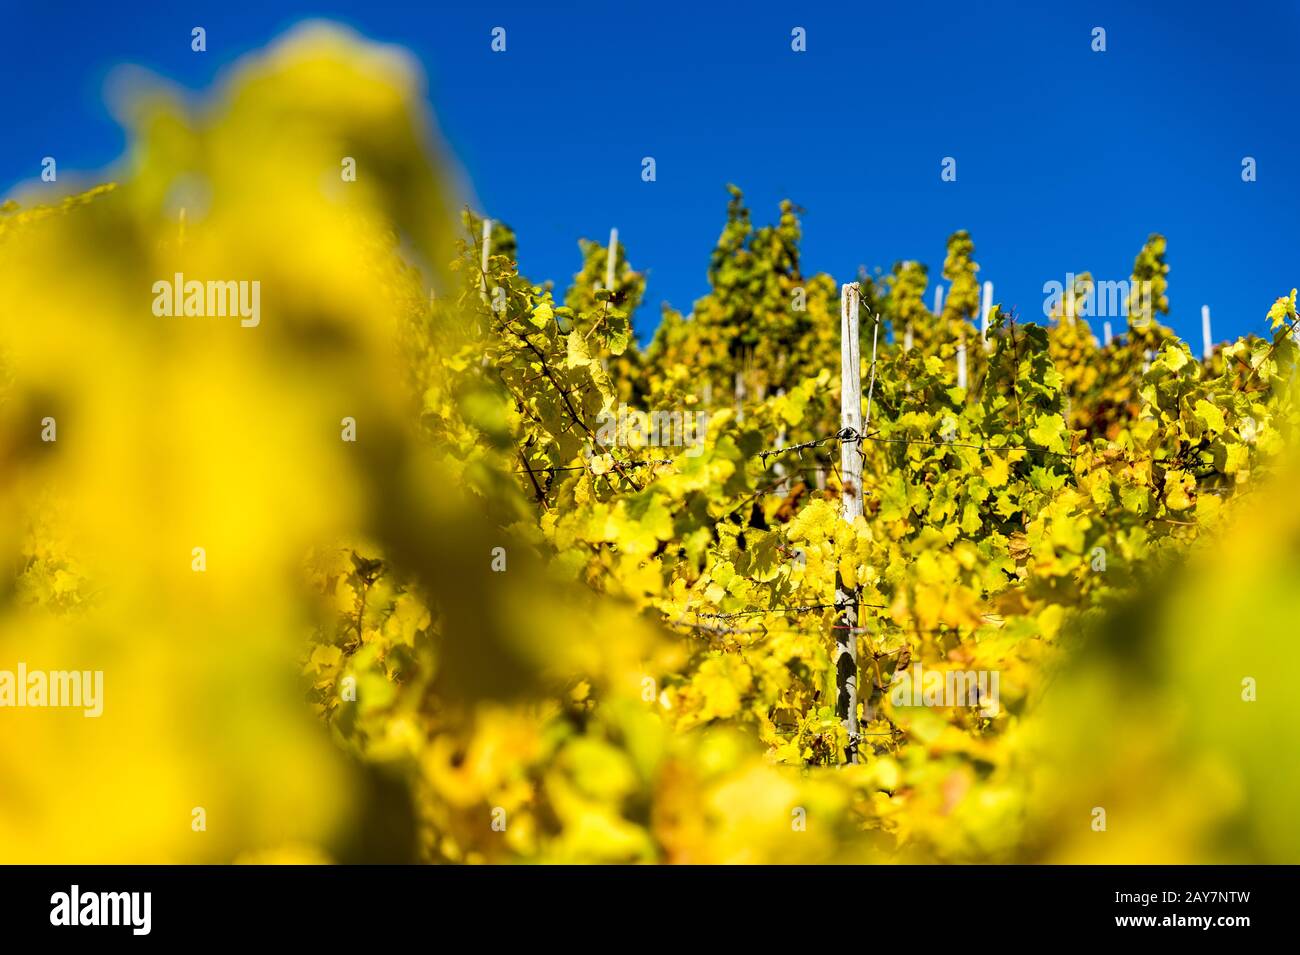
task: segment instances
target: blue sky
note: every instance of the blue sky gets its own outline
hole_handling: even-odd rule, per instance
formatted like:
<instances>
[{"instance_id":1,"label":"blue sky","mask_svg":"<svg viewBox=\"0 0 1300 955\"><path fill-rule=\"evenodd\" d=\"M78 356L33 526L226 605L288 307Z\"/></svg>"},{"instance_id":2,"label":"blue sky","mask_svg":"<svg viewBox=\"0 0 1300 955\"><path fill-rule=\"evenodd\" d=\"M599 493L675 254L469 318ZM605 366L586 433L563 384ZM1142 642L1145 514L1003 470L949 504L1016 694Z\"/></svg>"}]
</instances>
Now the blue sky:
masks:
<instances>
[{"instance_id":1,"label":"blue sky","mask_svg":"<svg viewBox=\"0 0 1300 955\"><path fill-rule=\"evenodd\" d=\"M370 37L407 46L426 67L431 105L481 209L518 230L522 269L563 286L579 265L578 237L604 238L617 225L635 266L649 271L647 302L636 318L643 340L657 323L662 300L686 311L706 289L708 254L723 222L727 181L744 188L759 222L772 220L783 196L804 207L804 267L850 280L858 269L918 258L938 271L948 233L967 227L996 299L1030 317L1041 314L1044 283L1089 269L1100 279L1125 279L1148 232L1169 238L1171 324L1199 345L1200 305L1211 304L1217 338L1266 329L1266 307L1300 280L1300 4L1295 0L1250 2L912 3L545 3L332 2L36 3L0 0L0 97L5 129L0 159L0 191L39 176L41 157L55 155L61 171L102 169L120 155L124 142L104 103L104 80L119 63L137 63L194 90L208 85L224 65L308 16L335 19ZM208 31L208 53L190 52L190 28ZM807 53L790 51L794 26L807 28ZM657 159L657 182L640 180L642 156ZM939 180L944 156L957 158L957 182ZM507 29L507 52L490 52L490 31ZM1245 155L1258 161L1258 181L1240 179ZM1107 29L1106 53L1089 48L1096 25Z\"/></svg>"}]
</instances>

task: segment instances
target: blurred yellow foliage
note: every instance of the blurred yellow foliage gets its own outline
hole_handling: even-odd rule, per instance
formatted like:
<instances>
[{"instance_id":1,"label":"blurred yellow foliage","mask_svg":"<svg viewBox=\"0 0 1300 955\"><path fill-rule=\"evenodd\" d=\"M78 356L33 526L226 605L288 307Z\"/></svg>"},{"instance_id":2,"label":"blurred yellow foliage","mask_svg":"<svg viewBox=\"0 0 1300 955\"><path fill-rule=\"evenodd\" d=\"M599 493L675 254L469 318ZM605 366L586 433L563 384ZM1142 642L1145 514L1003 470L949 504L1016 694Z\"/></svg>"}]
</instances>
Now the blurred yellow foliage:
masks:
<instances>
[{"instance_id":1,"label":"blurred yellow foliage","mask_svg":"<svg viewBox=\"0 0 1300 955\"><path fill-rule=\"evenodd\" d=\"M424 117L419 73L406 54L313 24L236 66L199 110L143 83L127 101L130 147L117 182L56 204L0 214L0 668L104 671L104 711L0 709L0 862L312 862L417 856L439 862L1296 861L1300 658L1289 627L1300 611L1300 513L1286 473L1226 501L1169 461L1157 494L1142 443L1197 443L1242 485L1284 442L1278 395L1250 404L1233 390L1232 414L1201 397L1202 368L1169 342L1136 391L1065 413L1043 329L975 361L982 379L1035 388L1041 408L1010 432L1007 397L992 386L968 407L950 409L946 357L896 355L880 401L930 394L931 407L898 413L895 433L932 435L949 409L964 416L958 442L921 440L865 449L871 508L852 526L839 519L835 497L779 474L780 494L763 498L763 439L816 423L836 333L833 281L810 276L810 313L792 322L784 297L797 279L798 219L786 203L778 228L754 231L736 189L699 319L672 316L644 364L608 291L576 286L562 306L518 273L503 226L457 239L446 162ZM700 456L638 461L620 446L582 457L582 415L642 392L693 409L695 378L788 390L714 415ZM863 764L837 767L845 733L833 713L827 585L836 575L863 590ZM1003 673L1000 712L889 704L888 683L914 651L935 672L979 665ZM261 320L154 312L154 283L258 282ZM956 235L944 273L961 279L944 322L957 326L977 303L970 236ZM757 311L782 311L783 336L727 351ZM409 845L366 843L377 816L409 822ZM971 445L983 411L1002 420L1005 453ZM1119 584L1085 575L1103 530ZM1073 327L1050 347L1093 361L1097 350ZM1116 438L1116 446L1075 451L1074 422ZM619 294L639 298L644 283L620 258ZM511 304L504 317L481 301L490 279ZM1179 535L1132 522L1154 506ZM584 246L584 282L601 273L600 249ZM1163 239L1138 259L1164 269ZM1071 387L1102 387L1099 372L1070 377ZM613 384L594 356L620 356ZM1294 320L1294 295L1275 307L1277 321ZM790 616L746 626L779 605Z\"/></svg>"}]
</instances>

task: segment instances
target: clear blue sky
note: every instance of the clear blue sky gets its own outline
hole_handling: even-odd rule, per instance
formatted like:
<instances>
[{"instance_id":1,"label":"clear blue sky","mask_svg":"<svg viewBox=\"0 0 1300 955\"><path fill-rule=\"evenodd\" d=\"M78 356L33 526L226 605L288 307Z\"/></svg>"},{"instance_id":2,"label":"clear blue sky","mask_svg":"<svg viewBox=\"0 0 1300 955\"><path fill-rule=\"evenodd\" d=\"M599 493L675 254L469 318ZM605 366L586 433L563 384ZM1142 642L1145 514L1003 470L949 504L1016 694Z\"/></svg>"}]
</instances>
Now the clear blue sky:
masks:
<instances>
[{"instance_id":1,"label":"clear blue sky","mask_svg":"<svg viewBox=\"0 0 1300 955\"><path fill-rule=\"evenodd\" d=\"M124 141L103 103L104 80L122 62L142 65L193 89L204 88L230 59L263 45L303 17L325 17L413 51L426 67L431 105L482 209L518 229L523 270L563 286L579 264L578 237L604 238L616 224L635 265L649 272L648 298L636 322L645 339L666 300L685 311L705 291L708 254L723 222L727 181L745 188L759 222L773 219L782 196L804 207L805 267L850 280L859 264L886 267L904 257L941 265L945 236L959 227L972 231L982 278L994 280L997 299L1030 317L1041 314L1044 283L1089 269L1100 279L1124 279L1149 231L1168 235L1173 326L1199 344L1199 305L1211 304L1218 338L1264 328L1267 305L1300 280L1300 2L1287 0L1210 4L1198 2L896 3L458 2L375 0L151 3L0 0L1 191L38 176L42 156L56 156L61 172L102 169L121 153ZM208 30L209 53L190 52L190 28ZM944 156L958 159L958 182L939 181ZM489 49L492 27L507 28L507 53ZM1241 182L1242 157L1258 160L1258 182ZM1090 51L1092 27L1107 29L1107 53ZM640 159L657 159L658 181L641 182ZM806 27L808 52L791 52L790 31Z\"/></svg>"}]
</instances>

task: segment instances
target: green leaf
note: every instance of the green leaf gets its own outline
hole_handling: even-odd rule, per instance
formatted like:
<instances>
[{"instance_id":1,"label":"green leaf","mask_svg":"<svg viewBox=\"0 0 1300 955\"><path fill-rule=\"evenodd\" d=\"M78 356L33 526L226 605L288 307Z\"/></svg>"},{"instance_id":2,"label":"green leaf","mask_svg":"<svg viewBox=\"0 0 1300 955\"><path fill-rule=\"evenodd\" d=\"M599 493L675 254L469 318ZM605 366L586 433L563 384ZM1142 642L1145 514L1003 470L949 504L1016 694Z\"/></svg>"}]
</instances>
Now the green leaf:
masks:
<instances>
[{"instance_id":1,"label":"green leaf","mask_svg":"<svg viewBox=\"0 0 1300 955\"><path fill-rule=\"evenodd\" d=\"M537 327L544 329L554 321L554 313L550 304L544 302L537 305L532 311L530 315L530 322Z\"/></svg>"},{"instance_id":2,"label":"green leaf","mask_svg":"<svg viewBox=\"0 0 1300 955\"><path fill-rule=\"evenodd\" d=\"M1035 419L1036 423L1028 432L1029 438L1035 443L1047 450L1062 453L1067 450L1063 440L1066 434L1066 425L1061 415L1046 413L1037 415Z\"/></svg>"},{"instance_id":3,"label":"green leaf","mask_svg":"<svg viewBox=\"0 0 1300 955\"><path fill-rule=\"evenodd\" d=\"M586 341L582 334L575 330L567 335L567 347L566 364L569 369L588 366L592 361L588 351Z\"/></svg>"}]
</instances>

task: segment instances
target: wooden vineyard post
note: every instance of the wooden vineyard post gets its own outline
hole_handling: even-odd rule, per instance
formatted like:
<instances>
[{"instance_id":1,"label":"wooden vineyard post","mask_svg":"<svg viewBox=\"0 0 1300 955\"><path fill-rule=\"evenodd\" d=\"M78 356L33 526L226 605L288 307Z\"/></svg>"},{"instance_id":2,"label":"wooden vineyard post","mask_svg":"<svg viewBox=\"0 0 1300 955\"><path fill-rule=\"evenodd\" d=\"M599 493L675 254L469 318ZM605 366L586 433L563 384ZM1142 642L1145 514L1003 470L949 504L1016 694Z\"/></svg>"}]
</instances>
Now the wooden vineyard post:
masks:
<instances>
[{"instance_id":1,"label":"wooden vineyard post","mask_svg":"<svg viewBox=\"0 0 1300 955\"><path fill-rule=\"evenodd\" d=\"M1203 348L1203 360L1208 364L1213 356L1213 340L1211 326L1211 317L1209 305L1203 305L1201 310L1202 320Z\"/></svg>"},{"instance_id":2,"label":"wooden vineyard post","mask_svg":"<svg viewBox=\"0 0 1300 955\"><path fill-rule=\"evenodd\" d=\"M860 292L857 284L843 284L841 291L841 465L842 495L841 518L851 524L863 513L861 490L862 461L861 452L862 419L860 368L859 317ZM848 736L844 762L857 764L859 739L857 642L860 594L858 587L848 588L837 570L835 595L836 617L835 627L836 713Z\"/></svg>"},{"instance_id":3,"label":"wooden vineyard post","mask_svg":"<svg viewBox=\"0 0 1300 955\"><path fill-rule=\"evenodd\" d=\"M481 256L480 265L481 272L480 287L480 294L483 302L491 309L492 307L487 279L488 273L491 242L492 220L485 217L482 224ZM489 363L489 355L485 352L481 360L481 367L487 367Z\"/></svg>"},{"instance_id":4,"label":"wooden vineyard post","mask_svg":"<svg viewBox=\"0 0 1300 955\"><path fill-rule=\"evenodd\" d=\"M489 293L487 278L491 240L492 220L485 218L482 224L481 263L481 294L484 301L488 301Z\"/></svg>"},{"instance_id":5,"label":"wooden vineyard post","mask_svg":"<svg viewBox=\"0 0 1300 955\"><path fill-rule=\"evenodd\" d=\"M611 228L607 257L605 279L605 287L612 294L615 288L615 276L616 254L618 239L618 232L617 228Z\"/></svg>"},{"instance_id":6,"label":"wooden vineyard post","mask_svg":"<svg viewBox=\"0 0 1300 955\"><path fill-rule=\"evenodd\" d=\"M790 490L790 484L784 464L779 459L774 465L774 472L779 481L775 490L779 496L784 497L788 495ZM784 422L778 432L777 443L778 447L783 447L787 440ZM784 388L778 388L777 397L784 398L785 394Z\"/></svg>"},{"instance_id":7,"label":"wooden vineyard post","mask_svg":"<svg viewBox=\"0 0 1300 955\"><path fill-rule=\"evenodd\" d=\"M985 281L982 286L981 320L980 331L982 346L986 352L989 348L988 333L989 323L993 302L993 282Z\"/></svg>"}]
</instances>

